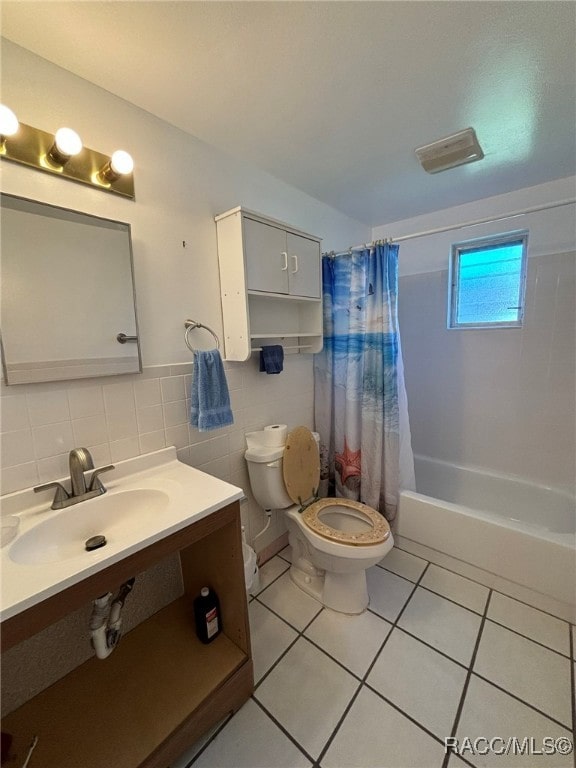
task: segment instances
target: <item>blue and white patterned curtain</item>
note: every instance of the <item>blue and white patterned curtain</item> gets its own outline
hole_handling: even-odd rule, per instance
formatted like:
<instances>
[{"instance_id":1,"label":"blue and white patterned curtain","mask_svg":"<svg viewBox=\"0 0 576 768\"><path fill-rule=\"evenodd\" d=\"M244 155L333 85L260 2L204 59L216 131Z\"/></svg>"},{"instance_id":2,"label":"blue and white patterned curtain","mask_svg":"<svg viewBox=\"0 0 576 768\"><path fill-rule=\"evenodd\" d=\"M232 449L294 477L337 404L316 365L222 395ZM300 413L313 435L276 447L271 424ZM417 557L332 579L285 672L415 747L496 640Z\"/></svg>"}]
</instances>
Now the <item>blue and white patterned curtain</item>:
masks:
<instances>
[{"instance_id":1,"label":"blue and white patterned curtain","mask_svg":"<svg viewBox=\"0 0 576 768\"><path fill-rule=\"evenodd\" d=\"M314 368L316 428L321 437L323 494L345 497L361 501L379 511L391 522L395 517L400 488L414 488L414 472L397 314L398 262L398 245L376 244L363 250L323 258L324 348L315 358Z\"/></svg>"}]
</instances>

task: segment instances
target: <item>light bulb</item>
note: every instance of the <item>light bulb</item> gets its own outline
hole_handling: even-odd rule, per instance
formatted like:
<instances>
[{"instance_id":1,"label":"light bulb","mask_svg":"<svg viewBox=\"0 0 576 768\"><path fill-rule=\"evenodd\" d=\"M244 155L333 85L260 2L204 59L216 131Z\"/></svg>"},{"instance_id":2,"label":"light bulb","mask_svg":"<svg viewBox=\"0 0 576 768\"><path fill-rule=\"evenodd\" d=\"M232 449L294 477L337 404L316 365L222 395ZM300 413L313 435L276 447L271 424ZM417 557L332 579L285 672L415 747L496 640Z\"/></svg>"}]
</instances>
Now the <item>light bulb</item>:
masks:
<instances>
[{"instance_id":1,"label":"light bulb","mask_svg":"<svg viewBox=\"0 0 576 768\"><path fill-rule=\"evenodd\" d=\"M0 104L0 135L5 137L14 135L18 130L19 126L18 120L14 112L5 105Z\"/></svg>"},{"instance_id":2,"label":"light bulb","mask_svg":"<svg viewBox=\"0 0 576 768\"><path fill-rule=\"evenodd\" d=\"M64 127L56 131L54 143L45 158L50 168L61 171L64 165L69 161L71 157L78 154L82 149L82 142L78 134L70 128Z\"/></svg>"},{"instance_id":3,"label":"light bulb","mask_svg":"<svg viewBox=\"0 0 576 768\"><path fill-rule=\"evenodd\" d=\"M78 134L70 128L64 127L58 130L55 135L55 145L60 154L69 157L76 155L82 150L82 142Z\"/></svg>"},{"instance_id":4,"label":"light bulb","mask_svg":"<svg viewBox=\"0 0 576 768\"><path fill-rule=\"evenodd\" d=\"M110 163L111 169L116 173L120 175L128 174L132 172L134 165L132 157L128 152L121 150L117 150L112 155Z\"/></svg>"},{"instance_id":5,"label":"light bulb","mask_svg":"<svg viewBox=\"0 0 576 768\"><path fill-rule=\"evenodd\" d=\"M98 182L103 184L108 185L116 181L123 175L131 173L134 165L133 160L129 153L122 150L118 150L113 153L111 158L99 171L97 177Z\"/></svg>"}]
</instances>

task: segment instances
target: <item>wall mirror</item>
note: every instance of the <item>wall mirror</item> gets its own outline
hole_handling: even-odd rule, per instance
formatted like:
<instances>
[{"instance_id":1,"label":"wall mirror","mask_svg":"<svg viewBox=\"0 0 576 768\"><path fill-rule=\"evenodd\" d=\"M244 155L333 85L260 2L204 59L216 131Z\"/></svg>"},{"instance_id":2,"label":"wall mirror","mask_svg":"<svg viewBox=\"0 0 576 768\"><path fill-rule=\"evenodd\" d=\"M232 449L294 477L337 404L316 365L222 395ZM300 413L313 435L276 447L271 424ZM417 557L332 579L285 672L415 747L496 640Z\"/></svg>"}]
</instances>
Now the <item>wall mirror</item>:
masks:
<instances>
[{"instance_id":1,"label":"wall mirror","mask_svg":"<svg viewBox=\"0 0 576 768\"><path fill-rule=\"evenodd\" d=\"M2 283L0 292L2 363L6 384L15 384L74 379L142 372L137 324L130 225L1 193L0 234Z\"/></svg>"}]
</instances>

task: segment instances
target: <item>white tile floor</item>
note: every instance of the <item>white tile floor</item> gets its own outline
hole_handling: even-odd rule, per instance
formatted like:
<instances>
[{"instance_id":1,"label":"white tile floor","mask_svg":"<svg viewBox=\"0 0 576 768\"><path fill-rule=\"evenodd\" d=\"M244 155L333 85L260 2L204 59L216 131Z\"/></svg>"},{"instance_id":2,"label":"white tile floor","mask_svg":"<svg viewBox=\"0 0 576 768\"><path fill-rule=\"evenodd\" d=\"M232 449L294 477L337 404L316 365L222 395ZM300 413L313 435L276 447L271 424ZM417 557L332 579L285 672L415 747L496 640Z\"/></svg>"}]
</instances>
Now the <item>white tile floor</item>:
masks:
<instances>
[{"instance_id":1,"label":"white tile floor","mask_svg":"<svg viewBox=\"0 0 576 768\"><path fill-rule=\"evenodd\" d=\"M327 610L292 584L289 575L290 553L288 548L261 568L261 588L249 604L256 687L252 698L235 714L186 752L171 768L446 768L493 766L575 768L575 755L544 754L543 738L573 740L576 712L574 648L576 644L576 627L396 548L383 561L368 572L370 607L362 616L350 617ZM477 739L502 739L494 743L496 750L514 736L525 754L498 755L479 741L476 755L469 748L458 756L445 753L444 737L456 737L464 747Z\"/></svg>"}]
</instances>

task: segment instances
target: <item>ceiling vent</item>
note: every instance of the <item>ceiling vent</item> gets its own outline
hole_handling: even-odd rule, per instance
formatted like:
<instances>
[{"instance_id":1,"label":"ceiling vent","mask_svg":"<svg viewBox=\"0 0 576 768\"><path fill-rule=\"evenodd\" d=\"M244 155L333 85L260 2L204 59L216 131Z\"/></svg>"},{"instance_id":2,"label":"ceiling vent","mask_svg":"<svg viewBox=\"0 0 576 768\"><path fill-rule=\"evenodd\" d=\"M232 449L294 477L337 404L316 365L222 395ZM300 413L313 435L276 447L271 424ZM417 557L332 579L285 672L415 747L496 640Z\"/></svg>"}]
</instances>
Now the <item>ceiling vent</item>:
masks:
<instances>
[{"instance_id":1,"label":"ceiling vent","mask_svg":"<svg viewBox=\"0 0 576 768\"><path fill-rule=\"evenodd\" d=\"M482 159L484 155L473 128L469 128L416 149L415 152L424 170L432 174Z\"/></svg>"}]
</instances>

